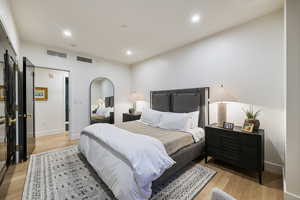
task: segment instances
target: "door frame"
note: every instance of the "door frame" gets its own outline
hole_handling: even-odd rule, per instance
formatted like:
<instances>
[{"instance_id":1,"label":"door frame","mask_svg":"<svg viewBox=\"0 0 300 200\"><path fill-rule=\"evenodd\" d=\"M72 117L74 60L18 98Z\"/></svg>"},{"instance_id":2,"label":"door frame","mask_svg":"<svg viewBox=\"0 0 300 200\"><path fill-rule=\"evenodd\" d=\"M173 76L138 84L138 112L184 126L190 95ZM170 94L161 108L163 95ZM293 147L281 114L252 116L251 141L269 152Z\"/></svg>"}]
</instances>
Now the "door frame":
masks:
<instances>
[{"instance_id":1,"label":"door frame","mask_svg":"<svg viewBox=\"0 0 300 200\"><path fill-rule=\"evenodd\" d=\"M68 72L69 76L68 77L68 93L69 99L68 106L69 104L68 110L69 114L69 118L68 129L69 127L68 134L69 138L72 139L71 136L72 136L71 131L72 123L72 119L71 115L72 109L71 96L72 94L71 89L72 91L71 84L72 82L71 73L72 75L71 70L58 68L46 67L39 66L35 66L35 69L45 69L59 71ZM36 73L35 76L36 78Z\"/></svg>"}]
</instances>

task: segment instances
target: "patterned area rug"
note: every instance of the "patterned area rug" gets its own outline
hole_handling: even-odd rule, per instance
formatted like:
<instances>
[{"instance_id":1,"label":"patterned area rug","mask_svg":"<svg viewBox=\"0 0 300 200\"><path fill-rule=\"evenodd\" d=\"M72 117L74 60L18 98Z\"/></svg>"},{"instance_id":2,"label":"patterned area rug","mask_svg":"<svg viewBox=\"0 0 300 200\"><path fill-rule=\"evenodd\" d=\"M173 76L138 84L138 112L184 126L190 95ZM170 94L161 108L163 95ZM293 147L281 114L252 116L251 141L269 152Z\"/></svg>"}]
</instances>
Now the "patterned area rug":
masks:
<instances>
[{"instance_id":1,"label":"patterned area rug","mask_svg":"<svg viewBox=\"0 0 300 200\"><path fill-rule=\"evenodd\" d=\"M24 190L22 200L105 200L114 200L115 198L109 189L98 176L79 151L77 144L66 148L51 151L39 154L32 155L30 161ZM165 200L169 199L184 200L190 200L206 185L216 172L210 169L197 164L193 164L174 176L169 182L159 186L154 186L152 200Z\"/></svg>"}]
</instances>

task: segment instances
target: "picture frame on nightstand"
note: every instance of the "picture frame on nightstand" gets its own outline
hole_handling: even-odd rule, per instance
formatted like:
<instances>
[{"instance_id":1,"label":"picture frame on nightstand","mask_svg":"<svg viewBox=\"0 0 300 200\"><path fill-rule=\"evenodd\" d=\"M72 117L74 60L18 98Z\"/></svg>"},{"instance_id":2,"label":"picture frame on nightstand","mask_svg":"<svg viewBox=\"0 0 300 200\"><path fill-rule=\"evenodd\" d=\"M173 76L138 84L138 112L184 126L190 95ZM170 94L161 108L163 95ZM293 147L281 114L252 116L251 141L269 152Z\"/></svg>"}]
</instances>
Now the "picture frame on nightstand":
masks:
<instances>
[{"instance_id":1,"label":"picture frame on nightstand","mask_svg":"<svg viewBox=\"0 0 300 200\"><path fill-rule=\"evenodd\" d=\"M254 124L252 123L245 122L242 128L242 131L252 133L254 128Z\"/></svg>"},{"instance_id":2,"label":"picture frame on nightstand","mask_svg":"<svg viewBox=\"0 0 300 200\"><path fill-rule=\"evenodd\" d=\"M223 123L223 128L226 129L233 130L234 128L234 123L224 122Z\"/></svg>"}]
</instances>

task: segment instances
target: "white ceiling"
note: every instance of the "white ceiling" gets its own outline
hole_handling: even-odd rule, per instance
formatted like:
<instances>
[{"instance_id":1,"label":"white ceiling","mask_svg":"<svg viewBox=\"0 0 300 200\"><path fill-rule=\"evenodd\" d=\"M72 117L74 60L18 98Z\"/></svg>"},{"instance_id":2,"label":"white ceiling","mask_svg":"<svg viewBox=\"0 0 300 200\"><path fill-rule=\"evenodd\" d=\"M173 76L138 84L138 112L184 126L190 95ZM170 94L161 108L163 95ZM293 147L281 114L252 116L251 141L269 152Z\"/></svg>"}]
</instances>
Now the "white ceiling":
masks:
<instances>
[{"instance_id":1,"label":"white ceiling","mask_svg":"<svg viewBox=\"0 0 300 200\"><path fill-rule=\"evenodd\" d=\"M20 33L21 39L60 48L83 53L91 56L100 57L129 64L135 63L200 39L203 37L250 20L269 13L283 6L283 0L11 0L11 5L16 19L17 27ZM191 24L190 21L191 16L198 12L201 16L201 21L197 24ZM71 39L63 37L62 32L65 28L71 30L73 35ZM126 52L127 48L133 51L133 55L127 57ZM121 25L127 25L127 28L122 28ZM73 43L77 47L72 47Z\"/></svg>"}]
</instances>

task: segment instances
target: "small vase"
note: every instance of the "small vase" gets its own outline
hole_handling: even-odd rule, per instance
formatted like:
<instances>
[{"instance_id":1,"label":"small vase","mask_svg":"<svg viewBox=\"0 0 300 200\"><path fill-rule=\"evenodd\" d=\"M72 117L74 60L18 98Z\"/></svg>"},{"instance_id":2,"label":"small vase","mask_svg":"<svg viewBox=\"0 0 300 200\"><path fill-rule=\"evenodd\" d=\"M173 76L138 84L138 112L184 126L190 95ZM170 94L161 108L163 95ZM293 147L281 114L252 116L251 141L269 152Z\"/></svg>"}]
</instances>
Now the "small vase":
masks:
<instances>
[{"instance_id":1,"label":"small vase","mask_svg":"<svg viewBox=\"0 0 300 200\"><path fill-rule=\"evenodd\" d=\"M134 108L130 108L129 111L130 114L134 114L135 113L135 109Z\"/></svg>"},{"instance_id":2,"label":"small vase","mask_svg":"<svg viewBox=\"0 0 300 200\"><path fill-rule=\"evenodd\" d=\"M245 122L254 124L254 126L253 131L256 132L259 130L260 125L260 121L255 119L246 119Z\"/></svg>"}]
</instances>

